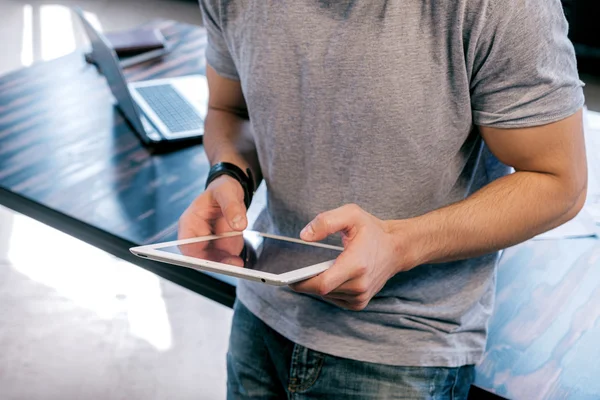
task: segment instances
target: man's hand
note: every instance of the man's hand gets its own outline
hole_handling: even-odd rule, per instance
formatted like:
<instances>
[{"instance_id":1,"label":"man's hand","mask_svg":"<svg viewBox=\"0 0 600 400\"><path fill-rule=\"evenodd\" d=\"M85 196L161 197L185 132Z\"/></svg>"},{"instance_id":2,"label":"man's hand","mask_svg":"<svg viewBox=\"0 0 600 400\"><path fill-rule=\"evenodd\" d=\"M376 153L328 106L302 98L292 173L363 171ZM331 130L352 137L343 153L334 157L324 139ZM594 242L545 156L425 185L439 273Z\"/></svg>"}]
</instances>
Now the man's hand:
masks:
<instances>
[{"instance_id":1,"label":"man's hand","mask_svg":"<svg viewBox=\"0 0 600 400\"><path fill-rule=\"evenodd\" d=\"M398 250L405 246L399 246L398 235L393 235L389 232L387 222L379 219L368 213L356 205L346 205L337 209L320 214L304 228L300 237L306 241L318 241L338 232L342 233L344 250L331 268L317 276L290 286L294 291L318 295L341 307L356 311L363 310L389 279L397 273L414 267Z\"/></svg>"},{"instance_id":2,"label":"man's hand","mask_svg":"<svg viewBox=\"0 0 600 400\"><path fill-rule=\"evenodd\" d=\"M227 162L237 165L243 170L251 169L258 185L262 179L259 166L246 104L240 82L222 77L207 64L206 73L209 89L208 109L205 121L205 131L203 139L204 148L210 163ZM247 226L246 209L244 202L244 192L242 186L234 178L224 175L214 180L201 195L197 197L180 218L178 235L180 239L244 230Z\"/></svg>"},{"instance_id":3,"label":"man's hand","mask_svg":"<svg viewBox=\"0 0 600 400\"><path fill-rule=\"evenodd\" d=\"M244 194L243 189L239 182L229 176L223 175L213 181L203 193L195 199L179 219L178 239L183 239L243 230L247 227L246 209L244 202Z\"/></svg>"},{"instance_id":4,"label":"man's hand","mask_svg":"<svg viewBox=\"0 0 600 400\"><path fill-rule=\"evenodd\" d=\"M393 275L422 264L446 262L481 256L519 243L569 220L579 212L584 204L587 184L587 170L581 110L573 115L560 121L538 127L513 129L497 129L481 127L481 133L488 147L500 161L515 168L515 173L495 180L465 199L419 216L402 220L381 221L356 206L346 206L321 214L306 227L300 236L307 241L321 240L336 232L342 232L345 249L332 267L321 275L291 286L296 291L320 295L338 305L353 310L362 310Z\"/></svg>"}]
</instances>

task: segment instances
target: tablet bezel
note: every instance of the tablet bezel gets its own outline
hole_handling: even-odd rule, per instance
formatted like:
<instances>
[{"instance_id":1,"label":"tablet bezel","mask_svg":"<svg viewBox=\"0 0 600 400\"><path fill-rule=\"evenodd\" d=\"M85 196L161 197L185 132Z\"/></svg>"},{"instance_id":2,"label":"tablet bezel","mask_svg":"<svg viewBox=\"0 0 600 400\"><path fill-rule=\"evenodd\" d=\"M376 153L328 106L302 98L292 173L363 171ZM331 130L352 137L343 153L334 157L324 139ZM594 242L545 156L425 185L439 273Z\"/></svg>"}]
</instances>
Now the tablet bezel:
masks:
<instances>
[{"instance_id":1,"label":"tablet bezel","mask_svg":"<svg viewBox=\"0 0 600 400\"><path fill-rule=\"evenodd\" d=\"M193 257L161 251L161 248L206 241L235 236L243 235L243 232L231 232L222 234L165 242L131 248L130 251L137 256L188 268L222 274L278 286L282 286L310 278L323 272L333 265L335 259L281 274L276 274L250 269L246 269L231 265ZM268 238L335 250L343 251L342 247L334 246L321 243L312 243L293 238L269 234L250 230L244 232L254 233Z\"/></svg>"}]
</instances>

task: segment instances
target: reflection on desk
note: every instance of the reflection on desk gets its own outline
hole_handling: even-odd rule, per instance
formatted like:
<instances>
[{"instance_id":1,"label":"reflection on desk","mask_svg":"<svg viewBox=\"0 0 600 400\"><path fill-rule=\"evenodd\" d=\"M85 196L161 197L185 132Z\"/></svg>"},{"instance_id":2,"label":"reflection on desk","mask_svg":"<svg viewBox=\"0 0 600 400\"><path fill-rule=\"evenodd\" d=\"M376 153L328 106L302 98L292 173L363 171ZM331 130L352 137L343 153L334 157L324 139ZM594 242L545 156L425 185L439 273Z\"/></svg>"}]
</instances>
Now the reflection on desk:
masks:
<instances>
[{"instance_id":1,"label":"reflection on desk","mask_svg":"<svg viewBox=\"0 0 600 400\"><path fill-rule=\"evenodd\" d=\"M496 304L490 326L487 350L483 360L477 368L476 384L508 398L533 400L538 399L565 399L588 400L600 398L600 315L600 242L596 239L573 239L566 240L530 241L505 251L498 268Z\"/></svg>"},{"instance_id":2,"label":"reflection on desk","mask_svg":"<svg viewBox=\"0 0 600 400\"><path fill-rule=\"evenodd\" d=\"M0 80L0 186L136 243L145 243L174 238L177 218L194 197L202 192L205 178L208 171L208 162L201 145L172 154L153 156L140 146L137 139L115 106L105 80L94 67L86 64L81 53L75 53L69 56L8 75ZM151 62L126 70L128 81L177 76L194 73L204 73L205 64L203 54L205 35L203 30L192 26L170 22L155 23L162 31L173 48L172 52L161 61Z\"/></svg>"}]
</instances>

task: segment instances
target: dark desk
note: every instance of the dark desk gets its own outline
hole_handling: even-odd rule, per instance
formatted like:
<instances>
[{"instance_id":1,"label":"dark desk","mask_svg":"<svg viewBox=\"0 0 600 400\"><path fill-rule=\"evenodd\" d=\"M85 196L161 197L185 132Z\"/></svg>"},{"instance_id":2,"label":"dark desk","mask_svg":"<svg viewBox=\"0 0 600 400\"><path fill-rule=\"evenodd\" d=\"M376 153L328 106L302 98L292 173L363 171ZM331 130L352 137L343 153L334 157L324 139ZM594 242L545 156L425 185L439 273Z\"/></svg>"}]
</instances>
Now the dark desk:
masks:
<instances>
[{"instance_id":1,"label":"dark desk","mask_svg":"<svg viewBox=\"0 0 600 400\"><path fill-rule=\"evenodd\" d=\"M174 239L178 216L202 190L208 169L208 162L200 146L165 155L151 156L140 144L111 102L112 98L103 78L76 53L72 55L11 74L0 79L0 204L44 222L196 292L227 305L233 304L235 292L232 284L192 270L168 266L134 257L127 250L134 245ZM506 251L498 271L497 307L490 325L491 329L487 354L478 369L476 385L505 396L530 400L546 398L600 399L600 322L600 246L595 239L528 242ZM156 22L175 49L163 62L152 62L127 70L127 79L138 80L203 72L205 36L202 29L172 22Z\"/></svg>"},{"instance_id":2,"label":"dark desk","mask_svg":"<svg viewBox=\"0 0 600 400\"><path fill-rule=\"evenodd\" d=\"M116 256L141 266L163 277L223 304L232 306L236 289L230 284L197 271L172 267L135 257L127 249L135 245L175 239L178 216L202 190L209 167L202 145L169 154L152 156L141 145L115 107L107 84L94 67L85 63L80 51L68 56L34 66L0 78L0 203L86 241ZM125 70L127 79L133 81L205 72L204 58L205 34L201 28L168 21L157 22L152 24L161 29L175 50L161 61L150 62Z\"/></svg>"}]
</instances>

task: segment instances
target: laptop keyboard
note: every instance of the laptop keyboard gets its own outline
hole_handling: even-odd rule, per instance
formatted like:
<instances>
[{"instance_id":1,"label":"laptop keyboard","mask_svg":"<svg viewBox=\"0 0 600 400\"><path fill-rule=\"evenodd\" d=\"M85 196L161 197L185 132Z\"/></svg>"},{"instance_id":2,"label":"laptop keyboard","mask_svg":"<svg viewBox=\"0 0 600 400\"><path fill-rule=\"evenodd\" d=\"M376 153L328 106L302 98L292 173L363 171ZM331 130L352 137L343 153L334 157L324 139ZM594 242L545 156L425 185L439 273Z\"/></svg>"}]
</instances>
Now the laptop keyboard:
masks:
<instances>
[{"instance_id":1,"label":"laptop keyboard","mask_svg":"<svg viewBox=\"0 0 600 400\"><path fill-rule=\"evenodd\" d=\"M155 86L137 87L136 90L152 109L172 133L194 130L202 128L203 121L194 108L169 84Z\"/></svg>"}]
</instances>

